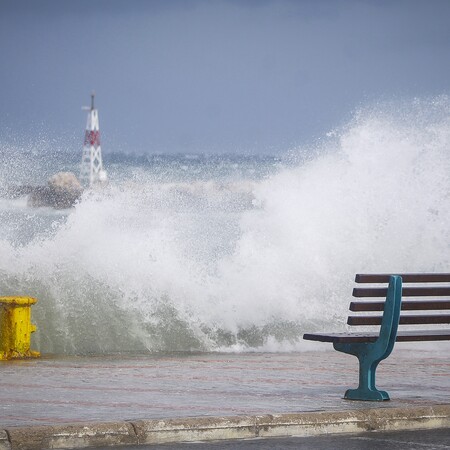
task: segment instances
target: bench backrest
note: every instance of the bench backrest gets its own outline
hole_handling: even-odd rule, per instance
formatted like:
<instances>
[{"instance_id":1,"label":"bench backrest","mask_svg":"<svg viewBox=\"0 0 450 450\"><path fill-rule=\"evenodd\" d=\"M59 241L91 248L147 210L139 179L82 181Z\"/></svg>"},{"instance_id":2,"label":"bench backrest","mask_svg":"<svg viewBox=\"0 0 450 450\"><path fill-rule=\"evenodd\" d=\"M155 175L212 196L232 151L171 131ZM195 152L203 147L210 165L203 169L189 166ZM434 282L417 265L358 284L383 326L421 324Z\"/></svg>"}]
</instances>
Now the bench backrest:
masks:
<instances>
[{"instance_id":1,"label":"bench backrest","mask_svg":"<svg viewBox=\"0 0 450 450\"><path fill-rule=\"evenodd\" d=\"M408 325L446 324L450 323L450 286L450 273L442 273L440 274L395 274L401 277L403 283L400 319L399 325ZM355 283L368 284L372 286L358 287L353 290L353 296L365 300L359 301L351 301L349 311L363 314L351 314L348 318L347 325L381 325L387 291L387 284L390 278L390 274L356 274ZM372 314L376 312L381 312L381 314ZM382 300L373 300L381 297ZM373 313L368 315L367 312Z\"/></svg>"}]
</instances>

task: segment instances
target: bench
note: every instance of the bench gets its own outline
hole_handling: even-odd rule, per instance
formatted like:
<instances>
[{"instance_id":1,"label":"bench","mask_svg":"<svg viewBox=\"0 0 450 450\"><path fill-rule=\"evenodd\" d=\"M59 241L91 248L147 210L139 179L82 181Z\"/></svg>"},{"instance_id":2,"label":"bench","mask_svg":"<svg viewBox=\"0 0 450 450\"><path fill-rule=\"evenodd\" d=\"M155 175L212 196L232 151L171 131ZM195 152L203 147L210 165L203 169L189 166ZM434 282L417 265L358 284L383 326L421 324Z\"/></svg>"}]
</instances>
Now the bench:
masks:
<instances>
[{"instance_id":1,"label":"bench","mask_svg":"<svg viewBox=\"0 0 450 450\"><path fill-rule=\"evenodd\" d=\"M375 374L378 364L390 355L396 341L402 342L450 340L450 329L443 330L432 327L425 329L412 329L415 325L434 325L450 323L450 314L446 313L450 308L450 298L443 299L450 296L450 274L401 274L397 275L379 274L356 274L355 283L370 283L370 286L353 288L353 296L363 300L351 302L349 308L354 314L349 315L347 324L351 326L380 326L378 331L369 331L334 333L307 333L302 337L308 340L333 343L335 350L356 356L359 361L359 385L357 389L350 389L346 391L344 398L351 400L382 401L390 399L388 393L377 389L375 385ZM410 325L411 329L405 330L398 330L399 325ZM407 297L414 297L402 302L402 299ZM385 298L382 300L372 300L376 298Z\"/></svg>"}]
</instances>

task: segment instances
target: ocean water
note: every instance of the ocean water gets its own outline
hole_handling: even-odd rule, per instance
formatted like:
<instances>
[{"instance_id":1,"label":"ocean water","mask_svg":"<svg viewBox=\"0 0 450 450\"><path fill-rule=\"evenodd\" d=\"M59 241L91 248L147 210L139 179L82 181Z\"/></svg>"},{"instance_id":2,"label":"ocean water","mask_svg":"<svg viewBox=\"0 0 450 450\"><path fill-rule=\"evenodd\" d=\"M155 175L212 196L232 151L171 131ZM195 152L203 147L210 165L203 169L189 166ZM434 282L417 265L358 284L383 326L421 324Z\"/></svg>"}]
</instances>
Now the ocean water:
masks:
<instances>
[{"instance_id":1,"label":"ocean water","mask_svg":"<svg viewBox=\"0 0 450 450\"><path fill-rule=\"evenodd\" d=\"M344 329L355 272L449 271L450 255L450 100L446 97L430 99L367 107L355 113L350 120L308 146L269 156L227 155L156 155L142 156L110 154L104 149L104 164L110 176L109 186L85 193L81 201L72 210L58 211L48 208L30 209L25 198L0 200L0 295L29 295L39 298L32 315L39 330L33 336L33 346L46 354L92 354L193 351L281 351L302 350L302 332ZM78 155L49 151L50 144L13 145L0 142L0 188L13 179L22 184L40 184L56 171L71 170L78 174Z\"/></svg>"}]
</instances>

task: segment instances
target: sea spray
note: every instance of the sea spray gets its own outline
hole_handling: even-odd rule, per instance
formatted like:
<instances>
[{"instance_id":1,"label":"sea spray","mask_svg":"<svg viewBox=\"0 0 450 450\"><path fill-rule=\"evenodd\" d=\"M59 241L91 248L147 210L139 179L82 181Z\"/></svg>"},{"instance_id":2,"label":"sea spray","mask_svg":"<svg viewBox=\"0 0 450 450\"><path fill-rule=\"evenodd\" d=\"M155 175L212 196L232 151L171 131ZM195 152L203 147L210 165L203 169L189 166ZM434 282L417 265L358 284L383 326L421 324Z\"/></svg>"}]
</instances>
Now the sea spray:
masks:
<instances>
[{"instance_id":1,"label":"sea spray","mask_svg":"<svg viewBox=\"0 0 450 450\"><path fill-rule=\"evenodd\" d=\"M34 339L41 352L72 354L159 351L197 351L266 349L283 351L301 348L301 336L304 331L343 330L355 272L449 271L450 118L448 98L370 108L356 114L353 120L305 153L304 148L290 154L299 161L263 171L265 176L248 176L241 171L238 176L205 176L200 162L196 179L186 179L186 165L170 161L183 176L156 177L151 165L136 167L134 177L127 177L103 191L86 195L72 212L53 217L49 211L41 211L52 226L19 244L3 234L0 243L0 289L3 295L33 295L40 298L32 313L39 329ZM221 167L229 167L230 160L223 161Z\"/></svg>"}]
</instances>

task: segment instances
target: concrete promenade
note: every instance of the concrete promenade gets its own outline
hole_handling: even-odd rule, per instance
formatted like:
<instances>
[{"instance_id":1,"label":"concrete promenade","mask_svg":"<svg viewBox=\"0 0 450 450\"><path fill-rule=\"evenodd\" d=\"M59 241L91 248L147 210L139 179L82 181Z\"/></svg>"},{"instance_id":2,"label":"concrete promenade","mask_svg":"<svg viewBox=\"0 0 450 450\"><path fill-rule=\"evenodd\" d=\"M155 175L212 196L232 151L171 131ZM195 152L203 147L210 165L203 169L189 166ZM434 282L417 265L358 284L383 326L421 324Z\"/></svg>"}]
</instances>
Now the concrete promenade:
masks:
<instances>
[{"instance_id":1,"label":"concrete promenade","mask_svg":"<svg viewBox=\"0 0 450 450\"><path fill-rule=\"evenodd\" d=\"M86 357L59 357L45 356L40 359L0 363L0 445L0 449L75 448L98 445L140 444L230 438L249 438L260 436L307 435L338 432L351 432L378 429L406 429L438 427L450 427L450 346L444 342L424 345L397 345L391 356L380 364L377 374L377 386L388 391L392 401L380 403L347 401L342 399L345 390L357 384L357 359L334 351L308 351L296 353L196 354L182 355Z\"/></svg>"}]
</instances>

